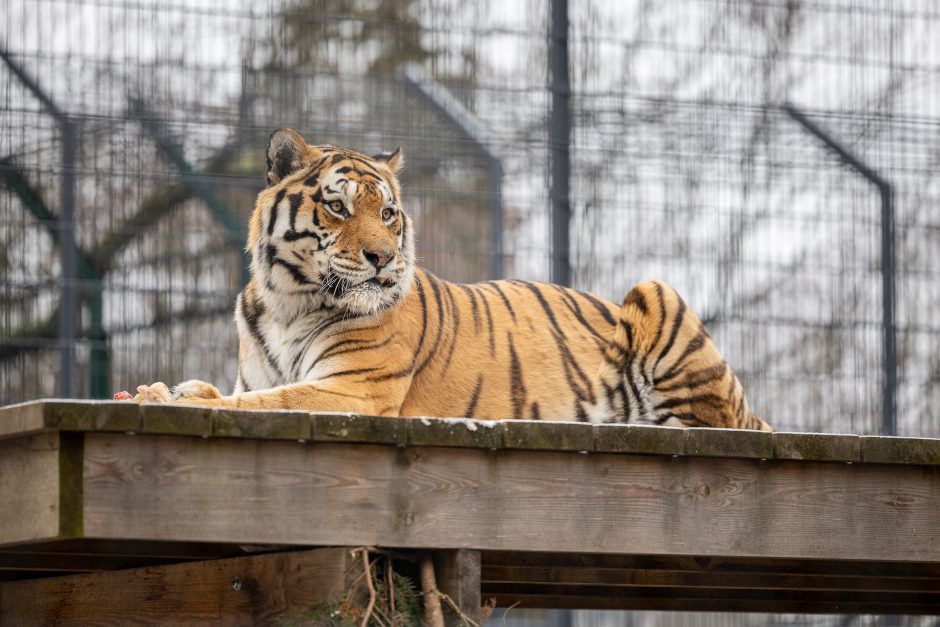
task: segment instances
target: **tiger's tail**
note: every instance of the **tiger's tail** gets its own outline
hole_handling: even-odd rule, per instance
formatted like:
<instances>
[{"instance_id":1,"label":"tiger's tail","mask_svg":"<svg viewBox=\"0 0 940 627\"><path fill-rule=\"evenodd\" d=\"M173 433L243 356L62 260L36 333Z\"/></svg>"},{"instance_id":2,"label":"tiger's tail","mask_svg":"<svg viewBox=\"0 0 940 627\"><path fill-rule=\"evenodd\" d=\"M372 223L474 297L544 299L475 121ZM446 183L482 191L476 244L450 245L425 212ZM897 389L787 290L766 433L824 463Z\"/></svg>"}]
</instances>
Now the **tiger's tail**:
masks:
<instances>
[{"instance_id":1,"label":"tiger's tail","mask_svg":"<svg viewBox=\"0 0 940 627\"><path fill-rule=\"evenodd\" d=\"M616 415L623 416L626 422L706 427L740 428L774 431L769 425L750 411L741 383L718 351L704 325L673 288L659 281L648 281L635 286L625 297L612 339L605 351L605 361L601 371L601 380Z\"/></svg>"}]
</instances>

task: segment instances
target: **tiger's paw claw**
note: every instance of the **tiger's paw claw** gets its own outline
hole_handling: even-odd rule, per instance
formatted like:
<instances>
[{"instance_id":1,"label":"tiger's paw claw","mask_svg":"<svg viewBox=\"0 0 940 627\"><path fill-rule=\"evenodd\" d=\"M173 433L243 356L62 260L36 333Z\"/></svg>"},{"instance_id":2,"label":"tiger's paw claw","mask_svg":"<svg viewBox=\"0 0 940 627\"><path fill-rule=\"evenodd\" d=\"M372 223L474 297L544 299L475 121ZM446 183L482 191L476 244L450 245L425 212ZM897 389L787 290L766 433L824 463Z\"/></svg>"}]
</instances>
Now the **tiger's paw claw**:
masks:
<instances>
[{"instance_id":1,"label":"tiger's paw claw","mask_svg":"<svg viewBox=\"0 0 940 627\"><path fill-rule=\"evenodd\" d=\"M214 386L201 380L188 380L177 385L173 388L172 395L172 400L177 401L184 402L188 399L204 399L209 400L222 398L221 392Z\"/></svg>"}]
</instances>

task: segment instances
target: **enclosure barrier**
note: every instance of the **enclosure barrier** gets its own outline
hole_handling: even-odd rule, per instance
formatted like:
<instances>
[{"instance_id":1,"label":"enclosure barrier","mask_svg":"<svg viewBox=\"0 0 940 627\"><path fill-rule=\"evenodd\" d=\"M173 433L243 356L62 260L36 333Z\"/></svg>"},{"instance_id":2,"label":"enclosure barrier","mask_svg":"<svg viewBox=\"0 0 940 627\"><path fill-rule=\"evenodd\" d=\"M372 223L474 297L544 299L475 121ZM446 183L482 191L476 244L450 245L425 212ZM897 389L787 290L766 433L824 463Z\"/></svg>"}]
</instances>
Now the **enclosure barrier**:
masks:
<instances>
[{"instance_id":1,"label":"enclosure barrier","mask_svg":"<svg viewBox=\"0 0 940 627\"><path fill-rule=\"evenodd\" d=\"M469 617L477 617L481 599L495 598L498 606L838 613L940 614L940 440L547 422L377 418L357 415L230 411L178 406L104 402L40 401L0 409L0 620L9 624L78 620L92 616L116 621L267 622L315 603L340 587L354 547L435 554L440 585Z\"/></svg>"}]
</instances>

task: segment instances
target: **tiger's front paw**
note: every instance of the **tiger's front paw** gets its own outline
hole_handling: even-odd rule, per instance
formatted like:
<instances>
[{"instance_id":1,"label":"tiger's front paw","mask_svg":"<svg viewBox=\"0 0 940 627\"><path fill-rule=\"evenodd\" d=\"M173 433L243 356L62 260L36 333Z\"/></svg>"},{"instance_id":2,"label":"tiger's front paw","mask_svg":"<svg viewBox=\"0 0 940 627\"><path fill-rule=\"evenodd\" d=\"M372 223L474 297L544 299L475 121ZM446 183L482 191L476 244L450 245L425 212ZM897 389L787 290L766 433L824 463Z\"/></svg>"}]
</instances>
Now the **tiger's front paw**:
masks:
<instances>
[{"instance_id":1,"label":"tiger's front paw","mask_svg":"<svg viewBox=\"0 0 940 627\"><path fill-rule=\"evenodd\" d=\"M190 380L181 383L174 387L172 391L172 400L183 403L190 399L201 399L206 400L221 399L222 395L216 387L203 381L197 380Z\"/></svg>"},{"instance_id":2,"label":"tiger's front paw","mask_svg":"<svg viewBox=\"0 0 940 627\"><path fill-rule=\"evenodd\" d=\"M169 402L173 398L167 385L162 382L157 382L151 385L141 385L136 388L138 393L134 396L133 400L139 403L148 402L159 403Z\"/></svg>"}]
</instances>

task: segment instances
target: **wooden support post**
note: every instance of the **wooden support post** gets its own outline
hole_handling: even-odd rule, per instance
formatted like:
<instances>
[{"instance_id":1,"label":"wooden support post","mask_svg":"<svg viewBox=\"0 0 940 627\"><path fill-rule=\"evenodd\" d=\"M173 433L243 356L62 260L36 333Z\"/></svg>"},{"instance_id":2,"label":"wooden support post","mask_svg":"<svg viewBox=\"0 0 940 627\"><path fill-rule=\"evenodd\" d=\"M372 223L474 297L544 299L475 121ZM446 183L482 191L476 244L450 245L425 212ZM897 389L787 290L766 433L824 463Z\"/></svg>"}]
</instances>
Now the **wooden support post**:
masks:
<instances>
[{"instance_id":1,"label":"wooden support post","mask_svg":"<svg viewBox=\"0 0 940 627\"><path fill-rule=\"evenodd\" d=\"M0 583L0 623L14 625L103 623L118 624L273 624L280 615L303 612L316 602L335 599L346 591L355 566L351 552L348 548L331 548L308 551L280 553L68 576Z\"/></svg>"},{"instance_id":2,"label":"wooden support post","mask_svg":"<svg viewBox=\"0 0 940 627\"><path fill-rule=\"evenodd\" d=\"M63 506L65 490L61 489L60 483L70 478L60 476L60 464L67 461L67 449L63 447L58 433L42 433L28 437L0 441L0 530L0 535L6 543L15 544L59 538L62 515L67 508Z\"/></svg>"},{"instance_id":3,"label":"wooden support post","mask_svg":"<svg viewBox=\"0 0 940 627\"><path fill-rule=\"evenodd\" d=\"M434 560L438 589L452 600L464 617L476 623L480 622L481 594L481 552L476 550L461 549L436 551L434 555ZM450 604L443 602L445 621L448 626L458 626L466 624Z\"/></svg>"}]
</instances>

